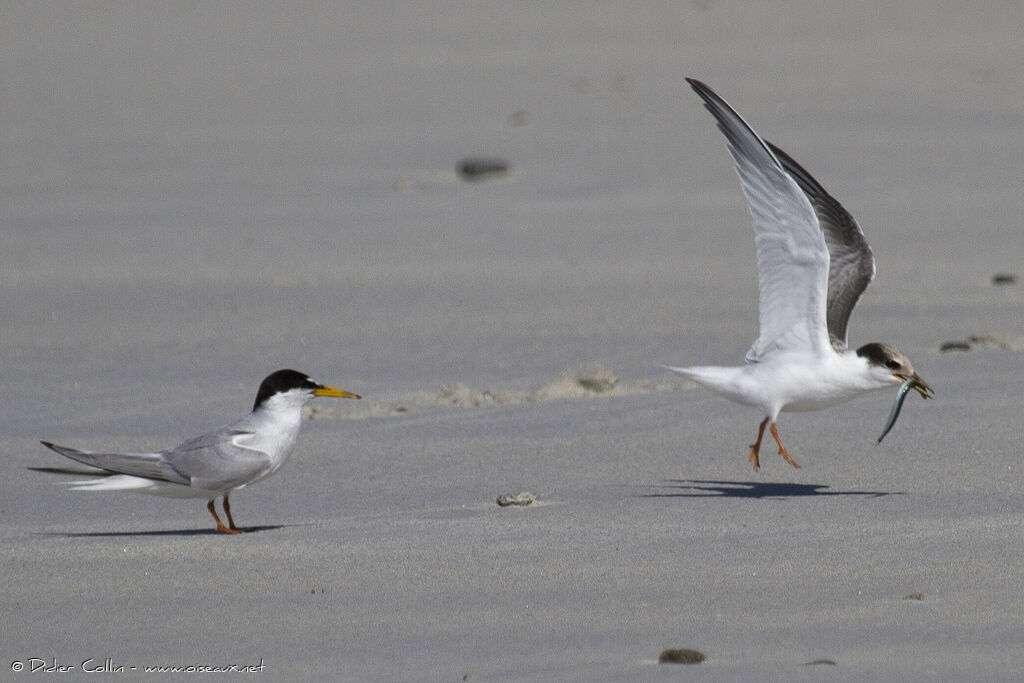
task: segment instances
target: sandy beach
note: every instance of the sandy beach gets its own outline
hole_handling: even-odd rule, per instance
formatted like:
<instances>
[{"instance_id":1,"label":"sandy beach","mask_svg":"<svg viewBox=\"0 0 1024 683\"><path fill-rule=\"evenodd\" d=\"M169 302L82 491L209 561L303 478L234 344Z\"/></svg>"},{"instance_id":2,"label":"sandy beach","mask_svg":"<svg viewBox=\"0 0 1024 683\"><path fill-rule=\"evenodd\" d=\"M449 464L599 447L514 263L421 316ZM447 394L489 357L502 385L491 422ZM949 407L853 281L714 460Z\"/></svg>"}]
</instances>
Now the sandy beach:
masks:
<instances>
[{"instance_id":1,"label":"sandy beach","mask_svg":"<svg viewBox=\"0 0 1024 683\"><path fill-rule=\"evenodd\" d=\"M0 680L181 680L183 673L323 681L1015 681L1024 669L1024 465L1020 463L1024 285L1020 159L1024 159L1024 11L1012 3L693 3L563 3L546 8L520 3L6 3L0 28L0 289L4 397L0 420L0 565L3 569ZM684 78L707 81L769 139L801 163L858 218L876 254L878 274L851 319L851 344L884 341L898 345L937 393L933 402L910 396L892 433L876 445L895 393L876 393L824 412L783 414L778 427L800 470L764 448L758 473L745 457L762 416L683 381L660 365L738 364L757 333L757 283L750 218L721 135ZM38 442L127 451L163 449L245 414L264 375L289 366L364 396L362 401L315 400L291 461L273 478L231 496L242 536L217 534L203 501L66 490L61 478L29 469L70 465ZM457 171L463 159L500 159L508 171L470 180ZM666 648L698 649L707 659L693 666L657 662ZM532 492L529 506L498 506L498 495Z\"/></svg>"}]
</instances>

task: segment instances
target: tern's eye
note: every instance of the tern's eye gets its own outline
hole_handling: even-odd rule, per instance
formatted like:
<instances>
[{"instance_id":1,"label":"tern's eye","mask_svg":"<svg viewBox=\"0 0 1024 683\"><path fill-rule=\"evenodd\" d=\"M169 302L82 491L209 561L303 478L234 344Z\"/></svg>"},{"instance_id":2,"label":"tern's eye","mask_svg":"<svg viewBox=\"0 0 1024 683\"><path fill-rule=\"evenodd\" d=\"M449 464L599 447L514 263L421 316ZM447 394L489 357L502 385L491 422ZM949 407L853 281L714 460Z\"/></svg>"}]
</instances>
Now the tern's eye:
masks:
<instances>
[{"instance_id":1,"label":"tern's eye","mask_svg":"<svg viewBox=\"0 0 1024 683\"><path fill-rule=\"evenodd\" d=\"M901 363L894 359L888 359L886 362L886 366L891 370L899 370L901 367Z\"/></svg>"}]
</instances>

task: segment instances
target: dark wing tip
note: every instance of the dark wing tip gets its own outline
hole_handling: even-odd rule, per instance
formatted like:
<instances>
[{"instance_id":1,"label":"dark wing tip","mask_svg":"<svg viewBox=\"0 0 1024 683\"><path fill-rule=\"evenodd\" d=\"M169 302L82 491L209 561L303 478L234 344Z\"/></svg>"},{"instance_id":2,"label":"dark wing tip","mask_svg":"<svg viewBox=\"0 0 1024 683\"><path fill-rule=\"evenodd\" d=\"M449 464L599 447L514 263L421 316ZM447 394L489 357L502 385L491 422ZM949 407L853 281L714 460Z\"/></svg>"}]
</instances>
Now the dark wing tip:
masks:
<instances>
[{"instance_id":1,"label":"dark wing tip","mask_svg":"<svg viewBox=\"0 0 1024 683\"><path fill-rule=\"evenodd\" d=\"M725 137L735 161L742 164L741 159L746 159L758 166L765 168L773 167L783 171L782 165L765 142L734 108L712 89L700 80L686 77L686 80L703 101L705 107L716 121L718 129Z\"/></svg>"},{"instance_id":2,"label":"dark wing tip","mask_svg":"<svg viewBox=\"0 0 1024 683\"><path fill-rule=\"evenodd\" d=\"M700 80L692 78L686 77L686 81L690 84L691 88L709 105L713 103L731 109L714 90Z\"/></svg>"},{"instance_id":3,"label":"dark wing tip","mask_svg":"<svg viewBox=\"0 0 1024 683\"><path fill-rule=\"evenodd\" d=\"M698 91L702 89L707 90L709 89L708 86L701 81L697 79L689 77L685 77L685 80L690 84L693 89Z\"/></svg>"}]
</instances>

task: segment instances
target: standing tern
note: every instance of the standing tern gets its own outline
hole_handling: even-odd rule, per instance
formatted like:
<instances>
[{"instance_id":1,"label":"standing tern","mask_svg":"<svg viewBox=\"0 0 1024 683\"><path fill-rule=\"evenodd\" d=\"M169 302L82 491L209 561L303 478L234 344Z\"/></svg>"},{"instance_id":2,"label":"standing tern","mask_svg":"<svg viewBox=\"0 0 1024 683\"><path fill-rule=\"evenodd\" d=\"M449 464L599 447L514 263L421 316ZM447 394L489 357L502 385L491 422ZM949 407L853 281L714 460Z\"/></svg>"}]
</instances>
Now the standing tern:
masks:
<instances>
[{"instance_id":1,"label":"standing tern","mask_svg":"<svg viewBox=\"0 0 1024 683\"><path fill-rule=\"evenodd\" d=\"M933 393L901 352L886 343L869 343L852 352L847 347L847 326L850 314L875 272L874 256L856 220L803 168L781 149L762 139L727 102L701 81L688 78L688 82L702 99L724 135L753 218L759 281L759 335L746 354L746 365L733 367L698 366L669 368L724 398L759 409L764 416L748 457L756 471L759 467L759 448L767 424L783 458L794 467L799 467L781 444L776 424L779 411L810 411L834 406L869 391L906 384L928 399Z\"/></svg>"},{"instance_id":2,"label":"standing tern","mask_svg":"<svg viewBox=\"0 0 1024 683\"><path fill-rule=\"evenodd\" d=\"M251 413L232 423L163 451L148 453L112 453L77 450L42 441L43 445L71 459L103 471L105 475L100 480L72 482L74 490L126 490L171 497L208 499L207 508L215 520L219 531L229 534L241 534L232 517L228 496L235 491L271 476L286 462L295 444L301 424L303 406L315 396L360 399L359 395L315 382L301 372L284 369L273 373L261 382ZM223 496L223 508L229 526L223 524L214 506L216 496Z\"/></svg>"}]
</instances>

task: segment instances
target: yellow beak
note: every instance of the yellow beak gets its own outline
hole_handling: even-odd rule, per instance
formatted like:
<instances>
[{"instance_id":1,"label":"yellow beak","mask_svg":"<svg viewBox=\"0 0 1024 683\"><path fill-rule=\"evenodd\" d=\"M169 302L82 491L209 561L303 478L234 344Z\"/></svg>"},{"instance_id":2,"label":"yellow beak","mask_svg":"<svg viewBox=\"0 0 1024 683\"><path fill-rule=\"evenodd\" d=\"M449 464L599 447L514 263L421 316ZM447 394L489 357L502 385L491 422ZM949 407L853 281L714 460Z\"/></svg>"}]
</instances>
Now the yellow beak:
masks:
<instances>
[{"instance_id":1,"label":"yellow beak","mask_svg":"<svg viewBox=\"0 0 1024 683\"><path fill-rule=\"evenodd\" d=\"M912 388L920 393L925 399L932 398L934 394L933 390L921 378L916 372L909 376L896 373L893 375L902 381L913 380Z\"/></svg>"},{"instance_id":2,"label":"yellow beak","mask_svg":"<svg viewBox=\"0 0 1024 683\"><path fill-rule=\"evenodd\" d=\"M359 395L340 389L326 385L322 385L313 391L314 396L317 396L357 399L362 398Z\"/></svg>"}]
</instances>

